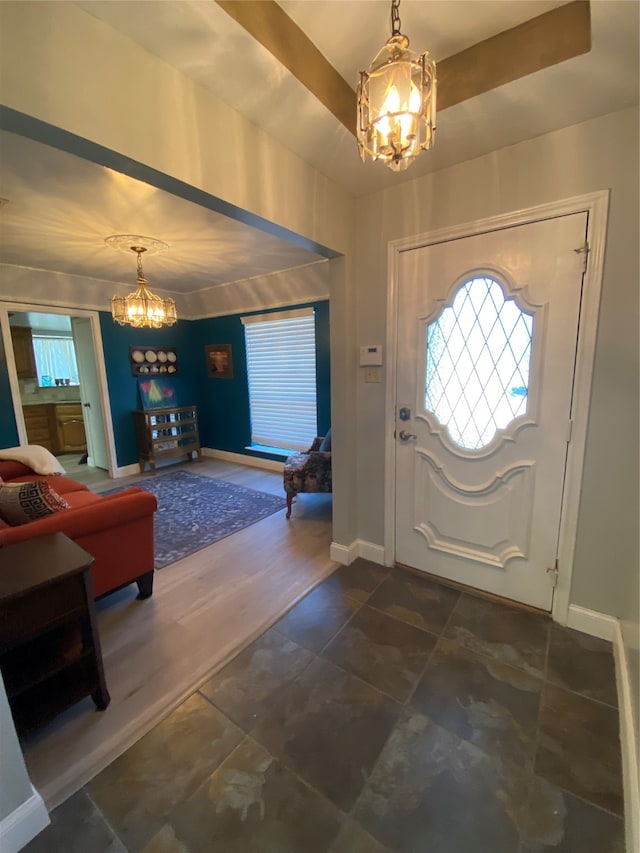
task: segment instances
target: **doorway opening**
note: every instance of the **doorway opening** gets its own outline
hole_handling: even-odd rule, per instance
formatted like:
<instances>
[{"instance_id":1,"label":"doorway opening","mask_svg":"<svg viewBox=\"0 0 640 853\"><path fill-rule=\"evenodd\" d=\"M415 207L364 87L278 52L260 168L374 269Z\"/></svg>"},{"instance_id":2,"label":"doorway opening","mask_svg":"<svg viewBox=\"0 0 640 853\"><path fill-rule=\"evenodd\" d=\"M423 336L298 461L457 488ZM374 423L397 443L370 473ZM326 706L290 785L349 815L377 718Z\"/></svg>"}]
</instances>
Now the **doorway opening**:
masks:
<instances>
[{"instance_id":1,"label":"doorway opening","mask_svg":"<svg viewBox=\"0 0 640 853\"><path fill-rule=\"evenodd\" d=\"M7 361L16 422L20 444L40 444L73 469L74 476L82 482L91 483L113 475L115 459L110 420L104 416L109 409L103 365L97 355L101 354L97 316L92 316L95 312L74 312L15 304L7 307L2 323L5 340L11 340L12 347L7 347Z\"/></svg>"}]
</instances>

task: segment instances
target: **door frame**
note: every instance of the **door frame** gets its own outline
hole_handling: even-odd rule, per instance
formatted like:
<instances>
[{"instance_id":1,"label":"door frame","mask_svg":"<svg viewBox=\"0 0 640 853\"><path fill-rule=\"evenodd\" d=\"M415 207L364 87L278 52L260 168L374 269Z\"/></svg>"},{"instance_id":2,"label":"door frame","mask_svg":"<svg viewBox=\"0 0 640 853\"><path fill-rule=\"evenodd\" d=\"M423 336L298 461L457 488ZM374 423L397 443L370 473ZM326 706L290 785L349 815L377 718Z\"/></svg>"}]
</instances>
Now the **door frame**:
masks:
<instances>
[{"instance_id":1,"label":"door frame","mask_svg":"<svg viewBox=\"0 0 640 853\"><path fill-rule=\"evenodd\" d=\"M5 353L14 412L20 446L28 443L15 361L11 340L9 312L34 312L70 316L85 317L90 319L101 404L101 414L104 426L110 478L116 476L117 464L110 402L106 377L106 370L99 318L99 312L80 308L68 308L30 303L0 302L0 327L5 345Z\"/></svg>"},{"instance_id":2,"label":"door frame","mask_svg":"<svg viewBox=\"0 0 640 853\"><path fill-rule=\"evenodd\" d=\"M560 521L557 582L551 613L555 622L567 624L587 432L604 261L609 199L609 190L602 190L463 224L392 241L387 246L387 318L386 337L387 363L385 437L385 486L384 565L393 565L395 558L395 525L396 479L395 459L397 339L396 333L399 257L403 252L535 222L583 212L588 212L587 242L589 246L588 261L581 300L571 416L573 432L569 443Z\"/></svg>"}]
</instances>

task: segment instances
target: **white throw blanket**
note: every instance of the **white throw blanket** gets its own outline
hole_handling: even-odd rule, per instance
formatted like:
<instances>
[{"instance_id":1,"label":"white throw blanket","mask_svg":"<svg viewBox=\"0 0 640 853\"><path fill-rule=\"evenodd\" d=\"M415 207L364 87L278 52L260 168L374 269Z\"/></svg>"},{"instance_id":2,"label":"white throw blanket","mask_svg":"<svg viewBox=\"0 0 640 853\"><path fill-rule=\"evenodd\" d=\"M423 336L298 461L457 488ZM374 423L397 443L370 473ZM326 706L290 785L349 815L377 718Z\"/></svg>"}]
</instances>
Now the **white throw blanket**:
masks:
<instances>
[{"instance_id":1,"label":"white throw blanket","mask_svg":"<svg viewBox=\"0 0 640 853\"><path fill-rule=\"evenodd\" d=\"M56 457L48 450L42 446L34 445L28 445L19 447L0 449L0 460L11 460L20 462L28 466L36 473L42 475L65 474L67 473Z\"/></svg>"}]
</instances>

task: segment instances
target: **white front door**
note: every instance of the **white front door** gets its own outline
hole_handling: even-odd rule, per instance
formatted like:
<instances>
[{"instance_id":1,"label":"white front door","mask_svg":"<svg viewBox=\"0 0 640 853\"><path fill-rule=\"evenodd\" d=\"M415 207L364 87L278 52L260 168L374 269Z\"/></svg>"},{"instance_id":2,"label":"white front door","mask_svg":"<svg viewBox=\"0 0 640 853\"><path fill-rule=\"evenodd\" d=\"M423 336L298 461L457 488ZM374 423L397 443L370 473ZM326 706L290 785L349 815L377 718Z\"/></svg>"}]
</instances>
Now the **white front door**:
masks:
<instances>
[{"instance_id":1,"label":"white front door","mask_svg":"<svg viewBox=\"0 0 640 853\"><path fill-rule=\"evenodd\" d=\"M395 553L396 562L550 611L553 594L553 574L546 571L556 563L567 449L571 431L571 405L583 272L583 256L575 251L585 244L587 213L578 213L402 252L398 268Z\"/></svg>"}]
</instances>

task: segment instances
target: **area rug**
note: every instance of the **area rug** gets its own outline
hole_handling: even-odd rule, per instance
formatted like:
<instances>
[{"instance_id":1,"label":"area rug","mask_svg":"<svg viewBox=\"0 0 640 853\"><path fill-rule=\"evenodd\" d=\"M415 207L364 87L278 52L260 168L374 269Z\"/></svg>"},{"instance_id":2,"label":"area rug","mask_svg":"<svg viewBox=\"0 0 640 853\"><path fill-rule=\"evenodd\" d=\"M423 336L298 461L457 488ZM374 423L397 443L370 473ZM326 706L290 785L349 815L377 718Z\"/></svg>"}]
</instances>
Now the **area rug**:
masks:
<instances>
[{"instance_id":1,"label":"area rug","mask_svg":"<svg viewBox=\"0 0 640 853\"><path fill-rule=\"evenodd\" d=\"M241 530L284 508L286 504L285 496L276 496L209 477L181 470L130 483L125 487L110 490L102 494L113 494L131 486L137 486L154 494L158 501L158 509L155 516L154 531L156 568L162 568Z\"/></svg>"}]
</instances>

